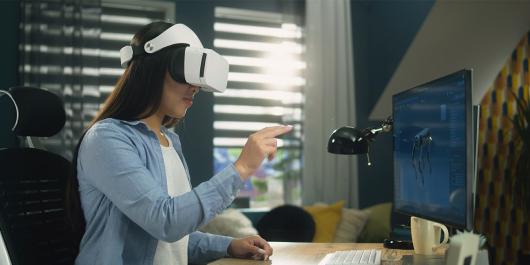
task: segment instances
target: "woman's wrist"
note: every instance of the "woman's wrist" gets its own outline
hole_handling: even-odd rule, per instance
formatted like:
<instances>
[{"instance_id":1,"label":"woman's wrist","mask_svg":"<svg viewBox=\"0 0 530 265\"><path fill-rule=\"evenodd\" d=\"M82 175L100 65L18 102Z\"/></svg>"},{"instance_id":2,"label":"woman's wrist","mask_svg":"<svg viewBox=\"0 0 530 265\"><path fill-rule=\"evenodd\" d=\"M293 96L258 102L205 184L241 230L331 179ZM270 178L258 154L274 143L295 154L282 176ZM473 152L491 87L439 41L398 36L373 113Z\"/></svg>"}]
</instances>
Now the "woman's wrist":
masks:
<instances>
[{"instance_id":1,"label":"woman's wrist","mask_svg":"<svg viewBox=\"0 0 530 265\"><path fill-rule=\"evenodd\" d=\"M243 181L247 179L248 178L250 174L248 168L243 165L242 164L238 159L234 164L234 166L237 172L239 173L240 177Z\"/></svg>"}]
</instances>

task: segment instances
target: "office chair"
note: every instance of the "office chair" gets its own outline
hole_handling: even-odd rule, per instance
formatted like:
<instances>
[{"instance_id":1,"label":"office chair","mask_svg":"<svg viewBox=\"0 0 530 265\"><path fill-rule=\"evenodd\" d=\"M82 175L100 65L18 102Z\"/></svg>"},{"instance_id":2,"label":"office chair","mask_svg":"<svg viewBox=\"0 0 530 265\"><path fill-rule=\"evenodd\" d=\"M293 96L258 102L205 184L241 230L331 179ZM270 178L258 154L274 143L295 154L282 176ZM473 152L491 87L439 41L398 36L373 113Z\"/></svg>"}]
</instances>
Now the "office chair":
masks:
<instances>
[{"instance_id":1,"label":"office chair","mask_svg":"<svg viewBox=\"0 0 530 265\"><path fill-rule=\"evenodd\" d=\"M76 253L72 239L72 233L67 221L65 196L67 180L72 177L72 166L70 162L61 156L46 151L33 148L21 147L0 149L0 228L12 265L52 264L73 264ZM11 89L6 93L10 100L0 94L2 104L9 102L15 110L15 117L10 117L13 122L12 131L18 136L50 137L60 131L65 123L65 113L61 99L52 93L41 89L29 87L16 87Z\"/></svg>"},{"instance_id":2,"label":"office chair","mask_svg":"<svg viewBox=\"0 0 530 265\"><path fill-rule=\"evenodd\" d=\"M5 265L11 265L10 257L9 257L6 246L5 245L1 231L0 232L0 264Z\"/></svg>"},{"instance_id":3,"label":"office chair","mask_svg":"<svg viewBox=\"0 0 530 265\"><path fill-rule=\"evenodd\" d=\"M311 215L302 208L300 207L289 205L283 205L273 209L264 215L259 221L257 225L257 229L260 236L269 241L294 242L312 242L315 232L315 223Z\"/></svg>"}]
</instances>

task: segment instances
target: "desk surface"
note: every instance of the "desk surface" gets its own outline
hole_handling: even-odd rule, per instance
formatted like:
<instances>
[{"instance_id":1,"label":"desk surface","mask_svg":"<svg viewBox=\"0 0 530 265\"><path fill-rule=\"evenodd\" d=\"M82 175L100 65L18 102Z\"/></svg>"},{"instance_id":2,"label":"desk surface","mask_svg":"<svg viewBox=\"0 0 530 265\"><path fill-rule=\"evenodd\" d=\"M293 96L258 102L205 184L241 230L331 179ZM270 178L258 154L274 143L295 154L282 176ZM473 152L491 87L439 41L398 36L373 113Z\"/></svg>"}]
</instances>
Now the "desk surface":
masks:
<instances>
[{"instance_id":1,"label":"desk surface","mask_svg":"<svg viewBox=\"0 0 530 265\"><path fill-rule=\"evenodd\" d=\"M317 265L326 254L332 252L341 250L364 249L383 249L382 257L386 257L387 252L395 250L384 249L382 244L374 243L297 243L275 242L270 242L274 252L269 261L262 261L239 259L226 258L218 260L209 264L214 265L243 265L266 264L301 265ZM396 255L412 255L414 251L410 250L397 250Z\"/></svg>"}]
</instances>

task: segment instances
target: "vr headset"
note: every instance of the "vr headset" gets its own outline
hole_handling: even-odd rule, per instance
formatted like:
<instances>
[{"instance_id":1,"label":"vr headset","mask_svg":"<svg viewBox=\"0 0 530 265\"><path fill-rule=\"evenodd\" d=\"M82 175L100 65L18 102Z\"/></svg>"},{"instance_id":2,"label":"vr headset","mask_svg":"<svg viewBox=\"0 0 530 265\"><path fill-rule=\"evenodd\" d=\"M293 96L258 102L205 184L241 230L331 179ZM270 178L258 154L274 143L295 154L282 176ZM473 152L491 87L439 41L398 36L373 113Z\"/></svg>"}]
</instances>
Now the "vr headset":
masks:
<instances>
[{"instance_id":1,"label":"vr headset","mask_svg":"<svg viewBox=\"0 0 530 265\"><path fill-rule=\"evenodd\" d=\"M226 90L229 67L227 60L211 49L205 49L196 34L189 28L183 24L175 24L153 39L145 43L143 47L140 47L128 45L120 49L121 66L125 68L133 58L139 55L146 54L152 54L164 48L174 45L178 47L172 51L168 70L172 78L177 82L190 84L200 87L203 91L212 92L223 92Z\"/></svg>"}]
</instances>

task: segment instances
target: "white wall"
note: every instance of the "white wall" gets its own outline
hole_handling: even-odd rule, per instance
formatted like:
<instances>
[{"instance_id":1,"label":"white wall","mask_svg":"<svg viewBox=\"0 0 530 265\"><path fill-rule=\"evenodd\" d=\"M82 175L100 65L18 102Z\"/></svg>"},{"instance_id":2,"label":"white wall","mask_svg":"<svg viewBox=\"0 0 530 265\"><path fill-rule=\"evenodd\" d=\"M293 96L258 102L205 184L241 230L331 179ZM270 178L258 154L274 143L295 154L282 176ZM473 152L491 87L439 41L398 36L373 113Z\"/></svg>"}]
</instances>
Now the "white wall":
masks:
<instances>
[{"instance_id":1,"label":"white wall","mask_svg":"<svg viewBox=\"0 0 530 265\"><path fill-rule=\"evenodd\" d=\"M470 68L474 69L473 98L474 104L478 104L500 70L523 35L530 30L530 0L506 1L499 0L481 1L468 0L464 1L453 1L437 1L433 7L380 98L371 113L370 119L381 120L390 115L392 110L392 95L420 84L464 68Z\"/></svg>"}]
</instances>

